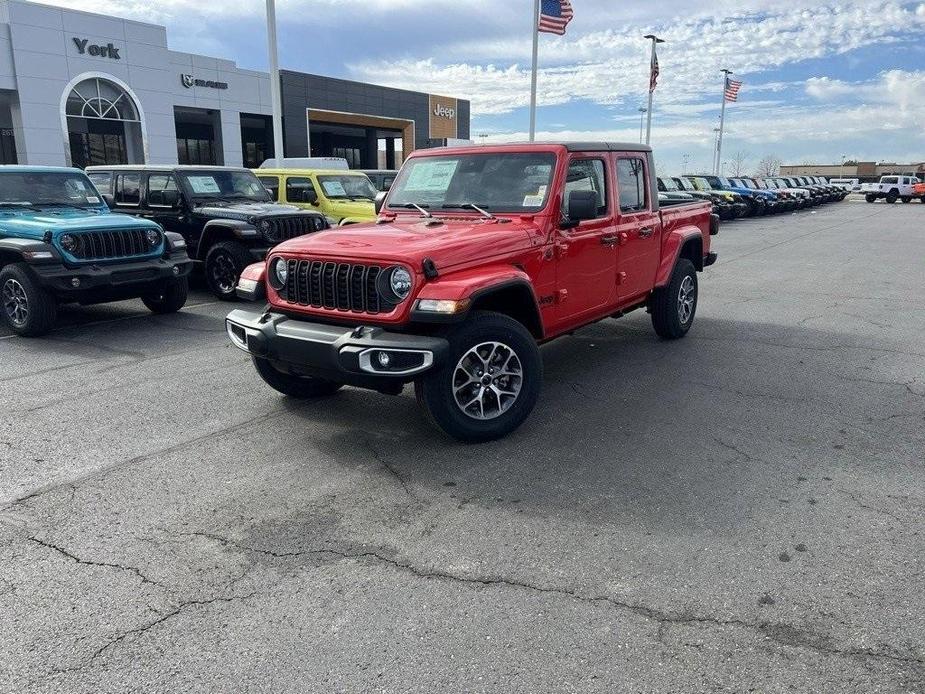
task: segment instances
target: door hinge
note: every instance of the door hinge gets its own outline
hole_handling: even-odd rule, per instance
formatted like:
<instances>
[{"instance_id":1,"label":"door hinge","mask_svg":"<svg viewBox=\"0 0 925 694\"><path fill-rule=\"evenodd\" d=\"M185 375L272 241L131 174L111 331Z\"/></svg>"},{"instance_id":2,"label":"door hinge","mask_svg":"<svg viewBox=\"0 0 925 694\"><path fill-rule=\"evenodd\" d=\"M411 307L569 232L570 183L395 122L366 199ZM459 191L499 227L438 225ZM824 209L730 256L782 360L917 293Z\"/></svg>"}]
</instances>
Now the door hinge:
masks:
<instances>
[{"instance_id":1,"label":"door hinge","mask_svg":"<svg viewBox=\"0 0 925 694\"><path fill-rule=\"evenodd\" d=\"M626 272L618 272L617 275L617 285L621 285L625 282L626 278Z\"/></svg>"},{"instance_id":2,"label":"door hinge","mask_svg":"<svg viewBox=\"0 0 925 694\"><path fill-rule=\"evenodd\" d=\"M558 303L562 303L567 299L568 295L568 290L566 289L562 289L558 290Z\"/></svg>"}]
</instances>

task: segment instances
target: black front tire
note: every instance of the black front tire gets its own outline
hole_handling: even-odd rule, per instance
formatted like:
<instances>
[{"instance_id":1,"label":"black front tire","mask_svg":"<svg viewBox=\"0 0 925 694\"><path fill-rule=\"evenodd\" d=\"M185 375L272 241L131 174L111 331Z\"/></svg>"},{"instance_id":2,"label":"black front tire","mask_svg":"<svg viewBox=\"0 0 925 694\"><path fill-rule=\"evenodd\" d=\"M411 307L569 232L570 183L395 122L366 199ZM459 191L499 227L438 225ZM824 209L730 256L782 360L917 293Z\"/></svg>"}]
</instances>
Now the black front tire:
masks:
<instances>
[{"instance_id":1,"label":"black front tire","mask_svg":"<svg viewBox=\"0 0 925 694\"><path fill-rule=\"evenodd\" d=\"M317 398L334 395L343 385L336 382L318 378L297 376L280 371L268 360L256 357L252 357L254 365L261 378L273 389L285 395L295 398L302 399Z\"/></svg>"},{"instance_id":2,"label":"black front tire","mask_svg":"<svg viewBox=\"0 0 925 694\"><path fill-rule=\"evenodd\" d=\"M652 323L657 334L664 339L678 339L684 337L692 325L696 312L698 297L698 286L696 269L689 259L681 258L676 264L668 285L655 290L650 301L650 307Z\"/></svg>"},{"instance_id":3,"label":"black front tire","mask_svg":"<svg viewBox=\"0 0 925 694\"><path fill-rule=\"evenodd\" d=\"M152 312L156 314L168 314L178 312L185 304L188 297L188 281L186 277L166 282L156 291L141 297L142 302Z\"/></svg>"},{"instance_id":4,"label":"black front tire","mask_svg":"<svg viewBox=\"0 0 925 694\"><path fill-rule=\"evenodd\" d=\"M894 190L889 192L886 196L886 202L890 204L894 204L899 198L898 192Z\"/></svg>"},{"instance_id":5,"label":"black front tire","mask_svg":"<svg viewBox=\"0 0 925 694\"><path fill-rule=\"evenodd\" d=\"M909 196L903 196L900 198L903 204L907 204L911 202L913 197Z\"/></svg>"},{"instance_id":6,"label":"black front tire","mask_svg":"<svg viewBox=\"0 0 925 694\"><path fill-rule=\"evenodd\" d=\"M237 299L235 290L242 271L253 262L252 256L245 246L235 241L224 241L213 246L206 255L204 269L207 282L211 290L216 297L224 301L233 301Z\"/></svg>"},{"instance_id":7,"label":"black front tire","mask_svg":"<svg viewBox=\"0 0 925 694\"><path fill-rule=\"evenodd\" d=\"M866 202L869 203L874 203L877 199L876 195L871 194L867 194L865 197Z\"/></svg>"},{"instance_id":8,"label":"black front tire","mask_svg":"<svg viewBox=\"0 0 925 694\"><path fill-rule=\"evenodd\" d=\"M35 337L48 333L54 326L57 314L57 302L54 296L38 284L34 279L26 263L15 263L5 266L0 272L0 304L5 322L14 333L21 336Z\"/></svg>"},{"instance_id":9,"label":"black front tire","mask_svg":"<svg viewBox=\"0 0 925 694\"><path fill-rule=\"evenodd\" d=\"M446 332L450 347L442 365L414 383L416 395L432 422L450 436L466 443L485 442L503 437L517 429L526 419L535 407L542 385L542 359L535 339L521 323L503 314L477 310L464 322ZM458 393L460 400L475 402L466 409L457 399ZM466 375L476 379L467 382Z\"/></svg>"}]
</instances>

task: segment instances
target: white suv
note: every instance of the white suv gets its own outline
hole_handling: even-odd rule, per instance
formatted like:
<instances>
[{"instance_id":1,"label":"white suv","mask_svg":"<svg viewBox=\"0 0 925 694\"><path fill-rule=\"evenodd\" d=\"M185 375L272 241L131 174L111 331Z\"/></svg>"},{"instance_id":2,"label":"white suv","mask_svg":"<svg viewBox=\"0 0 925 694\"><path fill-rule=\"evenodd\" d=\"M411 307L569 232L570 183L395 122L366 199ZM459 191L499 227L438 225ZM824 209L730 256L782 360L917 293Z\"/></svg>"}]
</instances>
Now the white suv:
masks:
<instances>
[{"instance_id":1,"label":"white suv","mask_svg":"<svg viewBox=\"0 0 925 694\"><path fill-rule=\"evenodd\" d=\"M882 176L878 184L864 184L861 188L861 192L868 203L872 203L881 198L892 204L899 200L905 203L911 202L915 195L914 187L921 182L916 177L903 175Z\"/></svg>"}]
</instances>

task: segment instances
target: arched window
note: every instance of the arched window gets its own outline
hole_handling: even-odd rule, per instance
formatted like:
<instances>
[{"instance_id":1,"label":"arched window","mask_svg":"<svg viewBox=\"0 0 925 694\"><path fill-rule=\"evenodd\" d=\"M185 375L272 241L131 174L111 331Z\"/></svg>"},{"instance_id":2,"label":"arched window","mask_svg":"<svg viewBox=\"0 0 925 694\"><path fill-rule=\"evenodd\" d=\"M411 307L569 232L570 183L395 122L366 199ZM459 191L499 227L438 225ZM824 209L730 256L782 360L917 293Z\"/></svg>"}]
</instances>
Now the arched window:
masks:
<instances>
[{"instance_id":1,"label":"arched window","mask_svg":"<svg viewBox=\"0 0 925 694\"><path fill-rule=\"evenodd\" d=\"M66 99L65 108L72 165L80 167L103 164L143 163L144 159L140 117L138 108L130 94L118 84L104 78L92 77L78 83L71 90Z\"/></svg>"}]
</instances>

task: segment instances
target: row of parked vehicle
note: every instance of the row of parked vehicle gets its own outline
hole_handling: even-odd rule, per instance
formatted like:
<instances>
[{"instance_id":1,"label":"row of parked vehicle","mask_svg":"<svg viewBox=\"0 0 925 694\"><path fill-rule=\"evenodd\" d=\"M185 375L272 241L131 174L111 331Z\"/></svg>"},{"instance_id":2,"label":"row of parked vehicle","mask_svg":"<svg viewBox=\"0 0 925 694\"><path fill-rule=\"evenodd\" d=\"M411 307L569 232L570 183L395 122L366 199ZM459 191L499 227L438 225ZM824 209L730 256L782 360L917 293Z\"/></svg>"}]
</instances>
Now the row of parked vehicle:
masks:
<instances>
[{"instance_id":1,"label":"row of parked vehicle","mask_svg":"<svg viewBox=\"0 0 925 694\"><path fill-rule=\"evenodd\" d=\"M831 184L821 177L740 177L730 178L712 175L688 175L673 177L661 177L657 179L660 198L666 201L697 198L712 201L714 212L724 220L794 211L842 200L850 193L845 188Z\"/></svg>"}]
</instances>

